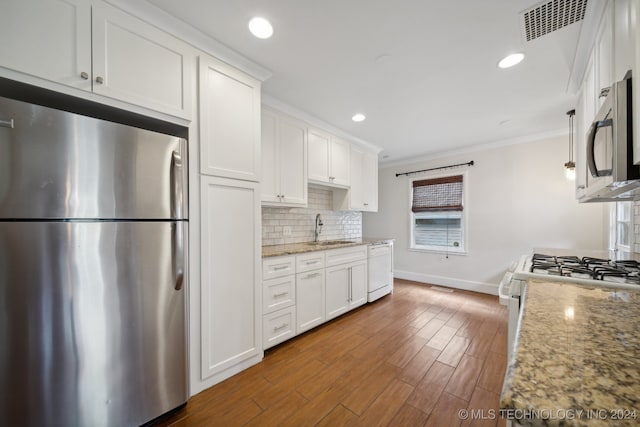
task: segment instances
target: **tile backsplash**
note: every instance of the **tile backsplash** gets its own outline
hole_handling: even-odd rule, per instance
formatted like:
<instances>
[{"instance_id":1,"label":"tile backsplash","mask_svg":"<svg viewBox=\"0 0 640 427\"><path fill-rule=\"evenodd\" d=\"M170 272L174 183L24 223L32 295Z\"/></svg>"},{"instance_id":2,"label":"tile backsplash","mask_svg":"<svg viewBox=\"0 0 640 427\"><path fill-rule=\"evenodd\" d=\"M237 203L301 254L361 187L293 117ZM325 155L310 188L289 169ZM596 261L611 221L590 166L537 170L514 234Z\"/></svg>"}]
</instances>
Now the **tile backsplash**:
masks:
<instances>
[{"instance_id":1,"label":"tile backsplash","mask_svg":"<svg viewBox=\"0 0 640 427\"><path fill-rule=\"evenodd\" d=\"M324 188L309 186L308 191L308 208L298 208L262 207L262 245L271 245L306 242L313 241L315 237L315 220L317 214L321 214L323 225L319 240L354 240L362 238L362 213L357 211L334 211L332 191Z\"/></svg>"}]
</instances>

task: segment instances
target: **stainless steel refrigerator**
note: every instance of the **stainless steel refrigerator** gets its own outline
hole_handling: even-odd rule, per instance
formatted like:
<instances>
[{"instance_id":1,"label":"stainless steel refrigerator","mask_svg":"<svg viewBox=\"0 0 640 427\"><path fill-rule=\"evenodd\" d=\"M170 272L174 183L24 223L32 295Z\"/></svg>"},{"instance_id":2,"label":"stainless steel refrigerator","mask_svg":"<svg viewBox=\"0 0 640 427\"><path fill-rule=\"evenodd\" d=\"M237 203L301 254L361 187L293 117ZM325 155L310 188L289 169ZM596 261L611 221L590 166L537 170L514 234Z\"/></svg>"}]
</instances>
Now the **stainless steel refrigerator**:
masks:
<instances>
[{"instance_id":1,"label":"stainless steel refrigerator","mask_svg":"<svg viewBox=\"0 0 640 427\"><path fill-rule=\"evenodd\" d=\"M185 303L188 223L187 202L187 148L185 139L0 97L0 424L11 426L139 426L184 403L188 398Z\"/></svg>"}]
</instances>

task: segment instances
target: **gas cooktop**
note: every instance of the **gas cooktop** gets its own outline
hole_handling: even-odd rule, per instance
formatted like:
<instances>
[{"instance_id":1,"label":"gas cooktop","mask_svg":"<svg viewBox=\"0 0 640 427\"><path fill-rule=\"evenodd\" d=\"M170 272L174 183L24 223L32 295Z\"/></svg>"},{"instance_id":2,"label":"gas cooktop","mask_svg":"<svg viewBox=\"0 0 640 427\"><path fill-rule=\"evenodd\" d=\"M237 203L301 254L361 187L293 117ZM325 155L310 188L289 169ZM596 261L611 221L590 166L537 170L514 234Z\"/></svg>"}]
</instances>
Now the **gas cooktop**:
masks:
<instances>
[{"instance_id":1,"label":"gas cooktop","mask_svg":"<svg viewBox=\"0 0 640 427\"><path fill-rule=\"evenodd\" d=\"M640 285L640 263L635 260L614 260L584 256L586 257L582 257L567 255L560 256L535 253L531 258L531 264L528 271L537 274L544 274L582 279L621 283L635 284Z\"/></svg>"}]
</instances>

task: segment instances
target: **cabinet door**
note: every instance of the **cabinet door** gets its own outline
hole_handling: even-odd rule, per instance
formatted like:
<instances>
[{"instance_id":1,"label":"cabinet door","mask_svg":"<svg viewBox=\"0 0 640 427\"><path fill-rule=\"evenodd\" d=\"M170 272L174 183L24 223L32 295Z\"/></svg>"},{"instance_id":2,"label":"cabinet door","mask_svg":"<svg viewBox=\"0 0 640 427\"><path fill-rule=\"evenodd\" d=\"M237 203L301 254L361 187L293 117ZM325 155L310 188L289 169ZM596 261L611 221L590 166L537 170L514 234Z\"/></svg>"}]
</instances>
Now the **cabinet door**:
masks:
<instances>
[{"instance_id":1,"label":"cabinet door","mask_svg":"<svg viewBox=\"0 0 640 427\"><path fill-rule=\"evenodd\" d=\"M263 323L263 336L264 348L266 349L285 341L295 336L296 334L296 306L291 306L266 315L264 316Z\"/></svg>"},{"instance_id":2,"label":"cabinet door","mask_svg":"<svg viewBox=\"0 0 640 427\"><path fill-rule=\"evenodd\" d=\"M297 333L303 332L321 324L325 321L325 271L321 269L304 273L296 274L296 289Z\"/></svg>"},{"instance_id":3,"label":"cabinet door","mask_svg":"<svg viewBox=\"0 0 640 427\"><path fill-rule=\"evenodd\" d=\"M585 91L583 87L576 102L575 129L575 149L574 157L576 165L575 168L575 177L576 199L579 199L585 195L587 166L586 163L586 132L590 122L587 122L585 107Z\"/></svg>"},{"instance_id":4,"label":"cabinet door","mask_svg":"<svg viewBox=\"0 0 640 427\"><path fill-rule=\"evenodd\" d=\"M326 320L329 320L342 314L349 310L349 289L350 271L348 265L341 265L334 267L326 268Z\"/></svg>"},{"instance_id":5,"label":"cabinet door","mask_svg":"<svg viewBox=\"0 0 640 427\"><path fill-rule=\"evenodd\" d=\"M630 29L632 40L634 40L634 62L633 75L636 82L640 80L638 77L640 77L640 42L637 41L640 37L640 0L632 0L630 5L631 27ZM640 84L636 83L631 86L633 91L632 98L632 108L635 113L635 118L633 124L633 142L634 164L640 164L640 115L637 113L640 112Z\"/></svg>"},{"instance_id":6,"label":"cabinet door","mask_svg":"<svg viewBox=\"0 0 640 427\"><path fill-rule=\"evenodd\" d=\"M284 204L292 206L307 204L307 153L306 128L304 124L296 121L291 120L281 117L279 129L279 154L280 188L281 200Z\"/></svg>"},{"instance_id":7,"label":"cabinet door","mask_svg":"<svg viewBox=\"0 0 640 427\"><path fill-rule=\"evenodd\" d=\"M366 211L377 212L378 208L378 158L376 154L370 153L365 153L363 157L363 171L362 175L363 179L362 188L363 198L363 210Z\"/></svg>"},{"instance_id":8,"label":"cabinet door","mask_svg":"<svg viewBox=\"0 0 640 427\"><path fill-rule=\"evenodd\" d=\"M350 156L350 172L351 174L349 196L349 209L358 210L362 210L365 208L364 203L364 183L367 179L364 175L363 165L364 167L364 151L352 145Z\"/></svg>"},{"instance_id":9,"label":"cabinet door","mask_svg":"<svg viewBox=\"0 0 640 427\"><path fill-rule=\"evenodd\" d=\"M262 300L259 269L261 250L259 230L260 226L260 201L258 184L219 178L201 177L201 216L202 220L201 255L201 329L202 337L201 358L203 379L220 372L260 354L262 350L261 340L262 332L260 309Z\"/></svg>"},{"instance_id":10,"label":"cabinet door","mask_svg":"<svg viewBox=\"0 0 640 427\"><path fill-rule=\"evenodd\" d=\"M614 13L613 18L613 35L614 57L614 70L613 81L615 82L623 79L627 71L634 69L635 47L635 20L633 16L632 0L617 0L613 2Z\"/></svg>"},{"instance_id":11,"label":"cabinet door","mask_svg":"<svg viewBox=\"0 0 640 427\"><path fill-rule=\"evenodd\" d=\"M93 61L93 91L99 94L183 118L191 118L191 77L194 73L195 57L190 54L187 45L158 29L111 6L101 2L95 2L92 9Z\"/></svg>"},{"instance_id":12,"label":"cabinet door","mask_svg":"<svg viewBox=\"0 0 640 427\"><path fill-rule=\"evenodd\" d=\"M350 264L350 295L349 308L352 309L367 303L367 290L368 286L367 267L367 261L361 261Z\"/></svg>"},{"instance_id":13,"label":"cabinet door","mask_svg":"<svg viewBox=\"0 0 640 427\"><path fill-rule=\"evenodd\" d=\"M263 300L262 313L267 314L295 304L295 275L278 278L263 281Z\"/></svg>"},{"instance_id":14,"label":"cabinet door","mask_svg":"<svg viewBox=\"0 0 640 427\"><path fill-rule=\"evenodd\" d=\"M308 176L309 180L313 180L328 183L330 174L330 136L314 129L310 128L308 132Z\"/></svg>"},{"instance_id":15,"label":"cabinet door","mask_svg":"<svg viewBox=\"0 0 640 427\"><path fill-rule=\"evenodd\" d=\"M3 0L0 16L0 56L1 66L17 71L85 90L91 90L91 3L86 0ZM82 72L87 76L84 80L81 76Z\"/></svg>"},{"instance_id":16,"label":"cabinet door","mask_svg":"<svg viewBox=\"0 0 640 427\"><path fill-rule=\"evenodd\" d=\"M350 174L349 170L350 166L350 143L336 138L331 138L330 161L331 159L330 174L329 179L331 183L345 186L349 186L350 182Z\"/></svg>"},{"instance_id":17,"label":"cabinet door","mask_svg":"<svg viewBox=\"0 0 640 427\"><path fill-rule=\"evenodd\" d=\"M261 157L260 134L260 82L213 58L201 56L199 68L200 135L201 152L200 165L202 174L254 181L260 181Z\"/></svg>"},{"instance_id":18,"label":"cabinet door","mask_svg":"<svg viewBox=\"0 0 640 427\"><path fill-rule=\"evenodd\" d=\"M261 200L267 204L278 204L280 201L280 190L279 186L280 182L278 170L279 166L278 162L277 141L278 137L277 132L277 115L263 109L261 117L261 145L262 167L262 181L261 179L262 189Z\"/></svg>"},{"instance_id":19,"label":"cabinet door","mask_svg":"<svg viewBox=\"0 0 640 427\"><path fill-rule=\"evenodd\" d=\"M610 87L612 83L613 47L612 12L612 1L606 8L596 38L595 48L596 52L596 112L604 102L606 96L599 96L603 90Z\"/></svg>"}]
</instances>

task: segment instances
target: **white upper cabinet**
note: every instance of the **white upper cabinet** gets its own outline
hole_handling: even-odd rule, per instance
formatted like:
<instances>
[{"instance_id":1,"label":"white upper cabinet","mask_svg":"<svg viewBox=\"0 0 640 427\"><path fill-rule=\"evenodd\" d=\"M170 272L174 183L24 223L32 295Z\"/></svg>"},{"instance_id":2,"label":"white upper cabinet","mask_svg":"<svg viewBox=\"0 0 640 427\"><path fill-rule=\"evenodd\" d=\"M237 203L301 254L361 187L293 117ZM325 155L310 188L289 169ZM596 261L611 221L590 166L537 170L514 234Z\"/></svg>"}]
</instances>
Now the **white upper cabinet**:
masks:
<instances>
[{"instance_id":1,"label":"white upper cabinet","mask_svg":"<svg viewBox=\"0 0 640 427\"><path fill-rule=\"evenodd\" d=\"M105 3L97 2L92 5L93 23L92 27L93 45L93 92L99 94L180 117L190 118L191 113L191 79L194 72L195 59L185 44L166 33Z\"/></svg>"},{"instance_id":2,"label":"white upper cabinet","mask_svg":"<svg viewBox=\"0 0 640 427\"><path fill-rule=\"evenodd\" d=\"M261 176L260 109L260 82L228 65L211 57L201 56L199 62L200 142L200 173L205 174L251 181L260 181Z\"/></svg>"},{"instance_id":3,"label":"white upper cabinet","mask_svg":"<svg viewBox=\"0 0 640 427\"><path fill-rule=\"evenodd\" d=\"M606 91L609 89L612 83L613 71L613 43L612 2L610 2L606 9L596 36L595 51L596 77L596 110L604 103Z\"/></svg>"},{"instance_id":4,"label":"white upper cabinet","mask_svg":"<svg viewBox=\"0 0 640 427\"><path fill-rule=\"evenodd\" d=\"M633 149L634 155L634 164L640 164L640 84L637 83L640 81L640 16L640 0L630 0L629 3L629 38L632 42L629 48L631 60L633 65L632 67L634 80L632 87L633 92L632 97L634 115L633 130L633 137L634 145Z\"/></svg>"},{"instance_id":5,"label":"white upper cabinet","mask_svg":"<svg viewBox=\"0 0 640 427\"><path fill-rule=\"evenodd\" d=\"M619 81L623 79L627 71L634 69L635 50L635 34L636 20L633 15L634 11L634 3L638 4L638 0L615 0L613 3L613 19L614 23L613 34L614 58L614 70L613 81Z\"/></svg>"},{"instance_id":6,"label":"white upper cabinet","mask_svg":"<svg viewBox=\"0 0 640 427\"><path fill-rule=\"evenodd\" d=\"M191 80L195 59L188 46L166 33L103 2L82 0L9 0L3 2L0 17L0 38L5 41L0 45L0 66L67 86L88 91L156 111L182 118L191 118Z\"/></svg>"},{"instance_id":7,"label":"white upper cabinet","mask_svg":"<svg viewBox=\"0 0 640 427\"><path fill-rule=\"evenodd\" d=\"M378 159L376 155L352 144L351 147L350 159L351 185L349 197L349 209L364 211L377 211L378 199Z\"/></svg>"},{"instance_id":8,"label":"white upper cabinet","mask_svg":"<svg viewBox=\"0 0 640 427\"><path fill-rule=\"evenodd\" d=\"M282 114L266 109L262 110L262 199L263 205L283 206L306 206L307 202L307 142L306 137L307 133L305 124Z\"/></svg>"},{"instance_id":9,"label":"white upper cabinet","mask_svg":"<svg viewBox=\"0 0 640 427\"><path fill-rule=\"evenodd\" d=\"M345 187L351 185L349 180L350 174L349 170L350 162L349 158L350 150L350 144L336 137L313 128L309 128L308 134L309 159L308 164L309 170L308 177L311 182L327 184Z\"/></svg>"},{"instance_id":10,"label":"white upper cabinet","mask_svg":"<svg viewBox=\"0 0 640 427\"><path fill-rule=\"evenodd\" d=\"M81 0L3 0L0 16L0 66L6 68L85 90L91 90L91 3Z\"/></svg>"}]
</instances>

